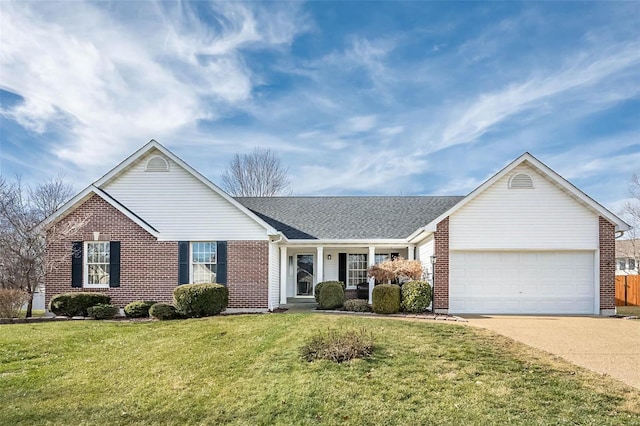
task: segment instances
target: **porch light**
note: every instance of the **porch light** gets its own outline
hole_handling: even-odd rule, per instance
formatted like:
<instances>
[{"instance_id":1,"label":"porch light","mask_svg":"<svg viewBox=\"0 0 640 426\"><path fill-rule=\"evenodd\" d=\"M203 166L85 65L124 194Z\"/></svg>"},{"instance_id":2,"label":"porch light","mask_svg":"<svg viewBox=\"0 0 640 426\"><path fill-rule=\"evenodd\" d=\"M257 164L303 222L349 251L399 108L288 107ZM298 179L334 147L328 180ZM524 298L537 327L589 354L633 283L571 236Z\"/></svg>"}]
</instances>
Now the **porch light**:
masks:
<instances>
[{"instance_id":1,"label":"porch light","mask_svg":"<svg viewBox=\"0 0 640 426\"><path fill-rule=\"evenodd\" d=\"M94 231L93 233L93 237L94 241L98 241L100 237L100 232L98 231Z\"/></svg>"},{"instance_id":2,"label":"porch light","mask_svg":"<svg viewBox=\"0 0 640 426\"><path fill-rule=\"evenodd\" d=\"M435 265L436 264L437 256L435 255L434 255L430 256L430 257L432 265Z\"/></svg>"},{"instance_id":3,"label":"porch light","mask_svg":"<svg viewBox=\"0 0 640 426\"><path fill-rule=\"evenodd\" d=\"M328 254L327 257L328 260L331 260L332 258L331 254Z\"/></svg>"}]
</instances>

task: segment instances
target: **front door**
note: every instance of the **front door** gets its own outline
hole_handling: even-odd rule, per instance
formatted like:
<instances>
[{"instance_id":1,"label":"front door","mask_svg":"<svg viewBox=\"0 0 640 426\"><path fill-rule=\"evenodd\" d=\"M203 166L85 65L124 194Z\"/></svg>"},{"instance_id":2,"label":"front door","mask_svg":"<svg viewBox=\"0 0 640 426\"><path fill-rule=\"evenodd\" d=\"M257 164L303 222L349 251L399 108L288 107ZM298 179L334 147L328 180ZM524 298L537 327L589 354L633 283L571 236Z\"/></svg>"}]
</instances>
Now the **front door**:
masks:
<instances>
[{"instance_id":1,"label":"front door","mask_svg":"<svg viewBox=\"0 0 640 426\"><path fill-rule=\"evenodd\" d=\"M297 254L296 271L296 296L313 296L314 268L314 256L311 254Z\"/></svg>"}]
</instances>

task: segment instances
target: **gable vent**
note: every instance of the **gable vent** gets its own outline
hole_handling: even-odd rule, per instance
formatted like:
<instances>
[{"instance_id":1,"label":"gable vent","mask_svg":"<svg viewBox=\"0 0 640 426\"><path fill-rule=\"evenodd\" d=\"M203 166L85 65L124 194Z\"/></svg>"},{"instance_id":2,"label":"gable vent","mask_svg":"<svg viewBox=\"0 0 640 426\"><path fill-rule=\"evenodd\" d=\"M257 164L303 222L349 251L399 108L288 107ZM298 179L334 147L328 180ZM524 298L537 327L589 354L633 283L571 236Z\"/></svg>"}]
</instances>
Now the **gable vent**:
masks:
<instances>
[{"instance_id":1,"label":"gable vent","mask_svg":"<svg viewBox=\"0 0 640 426\"><path fill-rule=\"evenodd\" d=\"M162 157L158 156L154 156L147 161L145 172L169 172L169 165L167 161Z\"/></svg>"},{"instance_id":2,"label":"gable vent","mask_svg":"<svg viewBox=\"0 0 640 426\"><path fill-rule=\"evenodd\" d=\"M523 173L519 173L512 177L509 183L509 189L530 189L534 188L532 178L528 175Z\"/></svg>"}]
</instances>

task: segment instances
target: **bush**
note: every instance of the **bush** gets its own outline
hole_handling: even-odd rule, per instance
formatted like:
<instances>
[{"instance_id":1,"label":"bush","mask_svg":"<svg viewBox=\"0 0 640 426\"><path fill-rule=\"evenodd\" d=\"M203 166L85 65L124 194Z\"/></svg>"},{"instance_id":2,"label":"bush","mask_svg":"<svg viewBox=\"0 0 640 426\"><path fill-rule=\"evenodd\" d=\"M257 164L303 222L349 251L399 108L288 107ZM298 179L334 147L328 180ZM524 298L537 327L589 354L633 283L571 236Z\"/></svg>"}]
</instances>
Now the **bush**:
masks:
<instances>
[{"instance_id":1,"label":"bush","mask_svg":"<svg viewBox=\"0 0 640 426\"><path fill-rule=\"evenodd\" d=\"M373 312L381 314L391 314L398 313L400 309L401 293L400 286L393 284L381 284L373 287Z\"/></svg>"},{"instance_id":2,"label":"bush","mask_svg":"<svg viewBox=\"0 0 640 426\"><path fill-rule=\"evenodd\" d=\"M336 331L329 331L325 334L321 334L314 337L306 344L301 349L301 355L303 359L310 362L315 360L324 359L339 363L357 358L364 358L369 356L373 353L374 347L374 340L372 335L367 333L365 329L358 331L348 331L340 333Z\"/></svg>"},{"instance_id":3,"label":"bush","mask_svg":"<svg viewBox=\"0 0 640 426\"><path fill-rule=\"evenodd\" d=\"M371 312L371 308L369 305L367 300L361 299L348 299L344 304L344 306L347 311L358 312Z\"/></svg>"},{"instance_id":4,"label":"bush","mask_svg":"<svg viewBox=\"0 0 640 426\"><path fill-rule=\"evenodd\" d=\"M432 289L429 283L425 281L410 281L402 285L402 308L405 312L418 313L426 311L430 305L432 300Z\"/></svg>"},{"instance_id":5,"label":"bush","mask_svg":"<svg viewBox=\"0 0 640 426\"><path fill-rule=\"evenodd\" d=\"M225 310L228 304L228 290L225 286L218 284L189 284L185 285L181 285L175 288L173 293L175 309L187 317L204 317L218 314Z\"/></svg>"},{"instance_id":6,"label":"bush","mask_svg":"<svg viewBox=\"0 0 640 426\"><path fill-rule=\"evenodd\" d=\"M49 308L51 312L57 315L70 317L77 316L89 316L88 312L88 308L101 304L110 304L112 299L108 296L100 293L90 293L77 292L73 293L66 293L54 296L50 302Z\"/></svg>"},{"instance_id":7,"label":"bush","mask_svg":"<svg viewBox=\"0 0 640 426\"><path fill-rule=\"evenodd\" d=\"M151 306L158 302L152 301L135 301L126 305L124 308L125 315L129 318L145 318L149 317L149 310Z\"/></svg>"},{"instance_id":8,"label":"bush","mask_svg":"<svg viewBox=\"0 0 640 426\"><path fill-rule=\"evenodd\" d=\"M344 289L341 282L325 282L322 287L319 293L319 300L318 309L336 309L341 308L344 304L345 300L345 296Z\"/></svg>"},{"instance_id":9,"label":"bush","mask_svg":"<svg viewBox=\"0 0 640 426\"><path fill-rule=\"evenodd\" d=\"M113 305L109 304L98 304L87 309L88 313L88 316L93 317L98 320L105 319L111 319L115 317L119 312L119 308Z\"/></svg>"},{"instance_id":10,"label":"bush","mask_svg":"<svg viewBox=\"0 0 640 426\"><path fill-rule=\"evenodd\" d=\"M160 320L167 320L176 319L180 317L175 307L172 305L164 303L156 303L150 307L149 311L149 315L153 318Z\"/></svg>"},{"instance_id":11,"label":"bush","mask_svg":"<svg viewBox=\"0 0 640 426\"><path fill-rule=\"evenodd\" d=\"M328 283L337 283L341 285L344 291L346 288L346 284L340 281L324 281L317 284L316 285L314 289L314 296L317 303L320 303L319 298L320 291L323 286Z\"/></svg>"},{"instance_id":12,"label":"bush","mask_svg":"<svg viewBox=\"0 0 640 426\"><path fill-rule=\"evenodd\" d=\"M0 318L14 318L18 317L21 308L29 299L29 294L25 291L18 289L0 289Z\"/></svg>"}]
</instances>

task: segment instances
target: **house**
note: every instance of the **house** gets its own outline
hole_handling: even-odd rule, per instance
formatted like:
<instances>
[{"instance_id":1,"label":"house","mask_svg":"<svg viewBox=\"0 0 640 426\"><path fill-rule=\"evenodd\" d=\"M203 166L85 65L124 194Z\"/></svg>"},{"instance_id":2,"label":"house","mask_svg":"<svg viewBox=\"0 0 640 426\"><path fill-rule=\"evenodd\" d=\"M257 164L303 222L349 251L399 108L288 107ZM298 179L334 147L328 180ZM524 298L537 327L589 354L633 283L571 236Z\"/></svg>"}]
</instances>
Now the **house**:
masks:
<instances>
[{"instance_id":1,"label":"house","mask_svg":"<svg viewBox=\"0 0 640 426\"><path fill-rule=\"evenodd\" d=\"M615 253L616 269L615 275L639 275L640 249L640 239L618 239L616 243Z\"/></svg>"},{"instance_id":2,"label":"house","mask_svg":"<svg viewBox=\"0 0 640 426\"><path fill-rule=\"evenodd\" d=\"M275 309L293 299L313 297L313 285L324 280L342 280L353 298L357 284L368 281L366 269L382 259L398 256L421 261L434 286L434 306L435 312L519 314L614 314L614 238L630 228L627 224L526 152L465 197L311 197L233 198L156 141L151 141L80 193L47 220L47 224L63 224L78 217L89 217L83 227L67 241L52 241L48 257L69 259L48 274L46 281L47 304L54 294L72 291L94 291L108 293L119 307L133 300L171 301L175 286L195 282L220 282L229 288L231 308Z\"/></svg>"}]
</instances>

